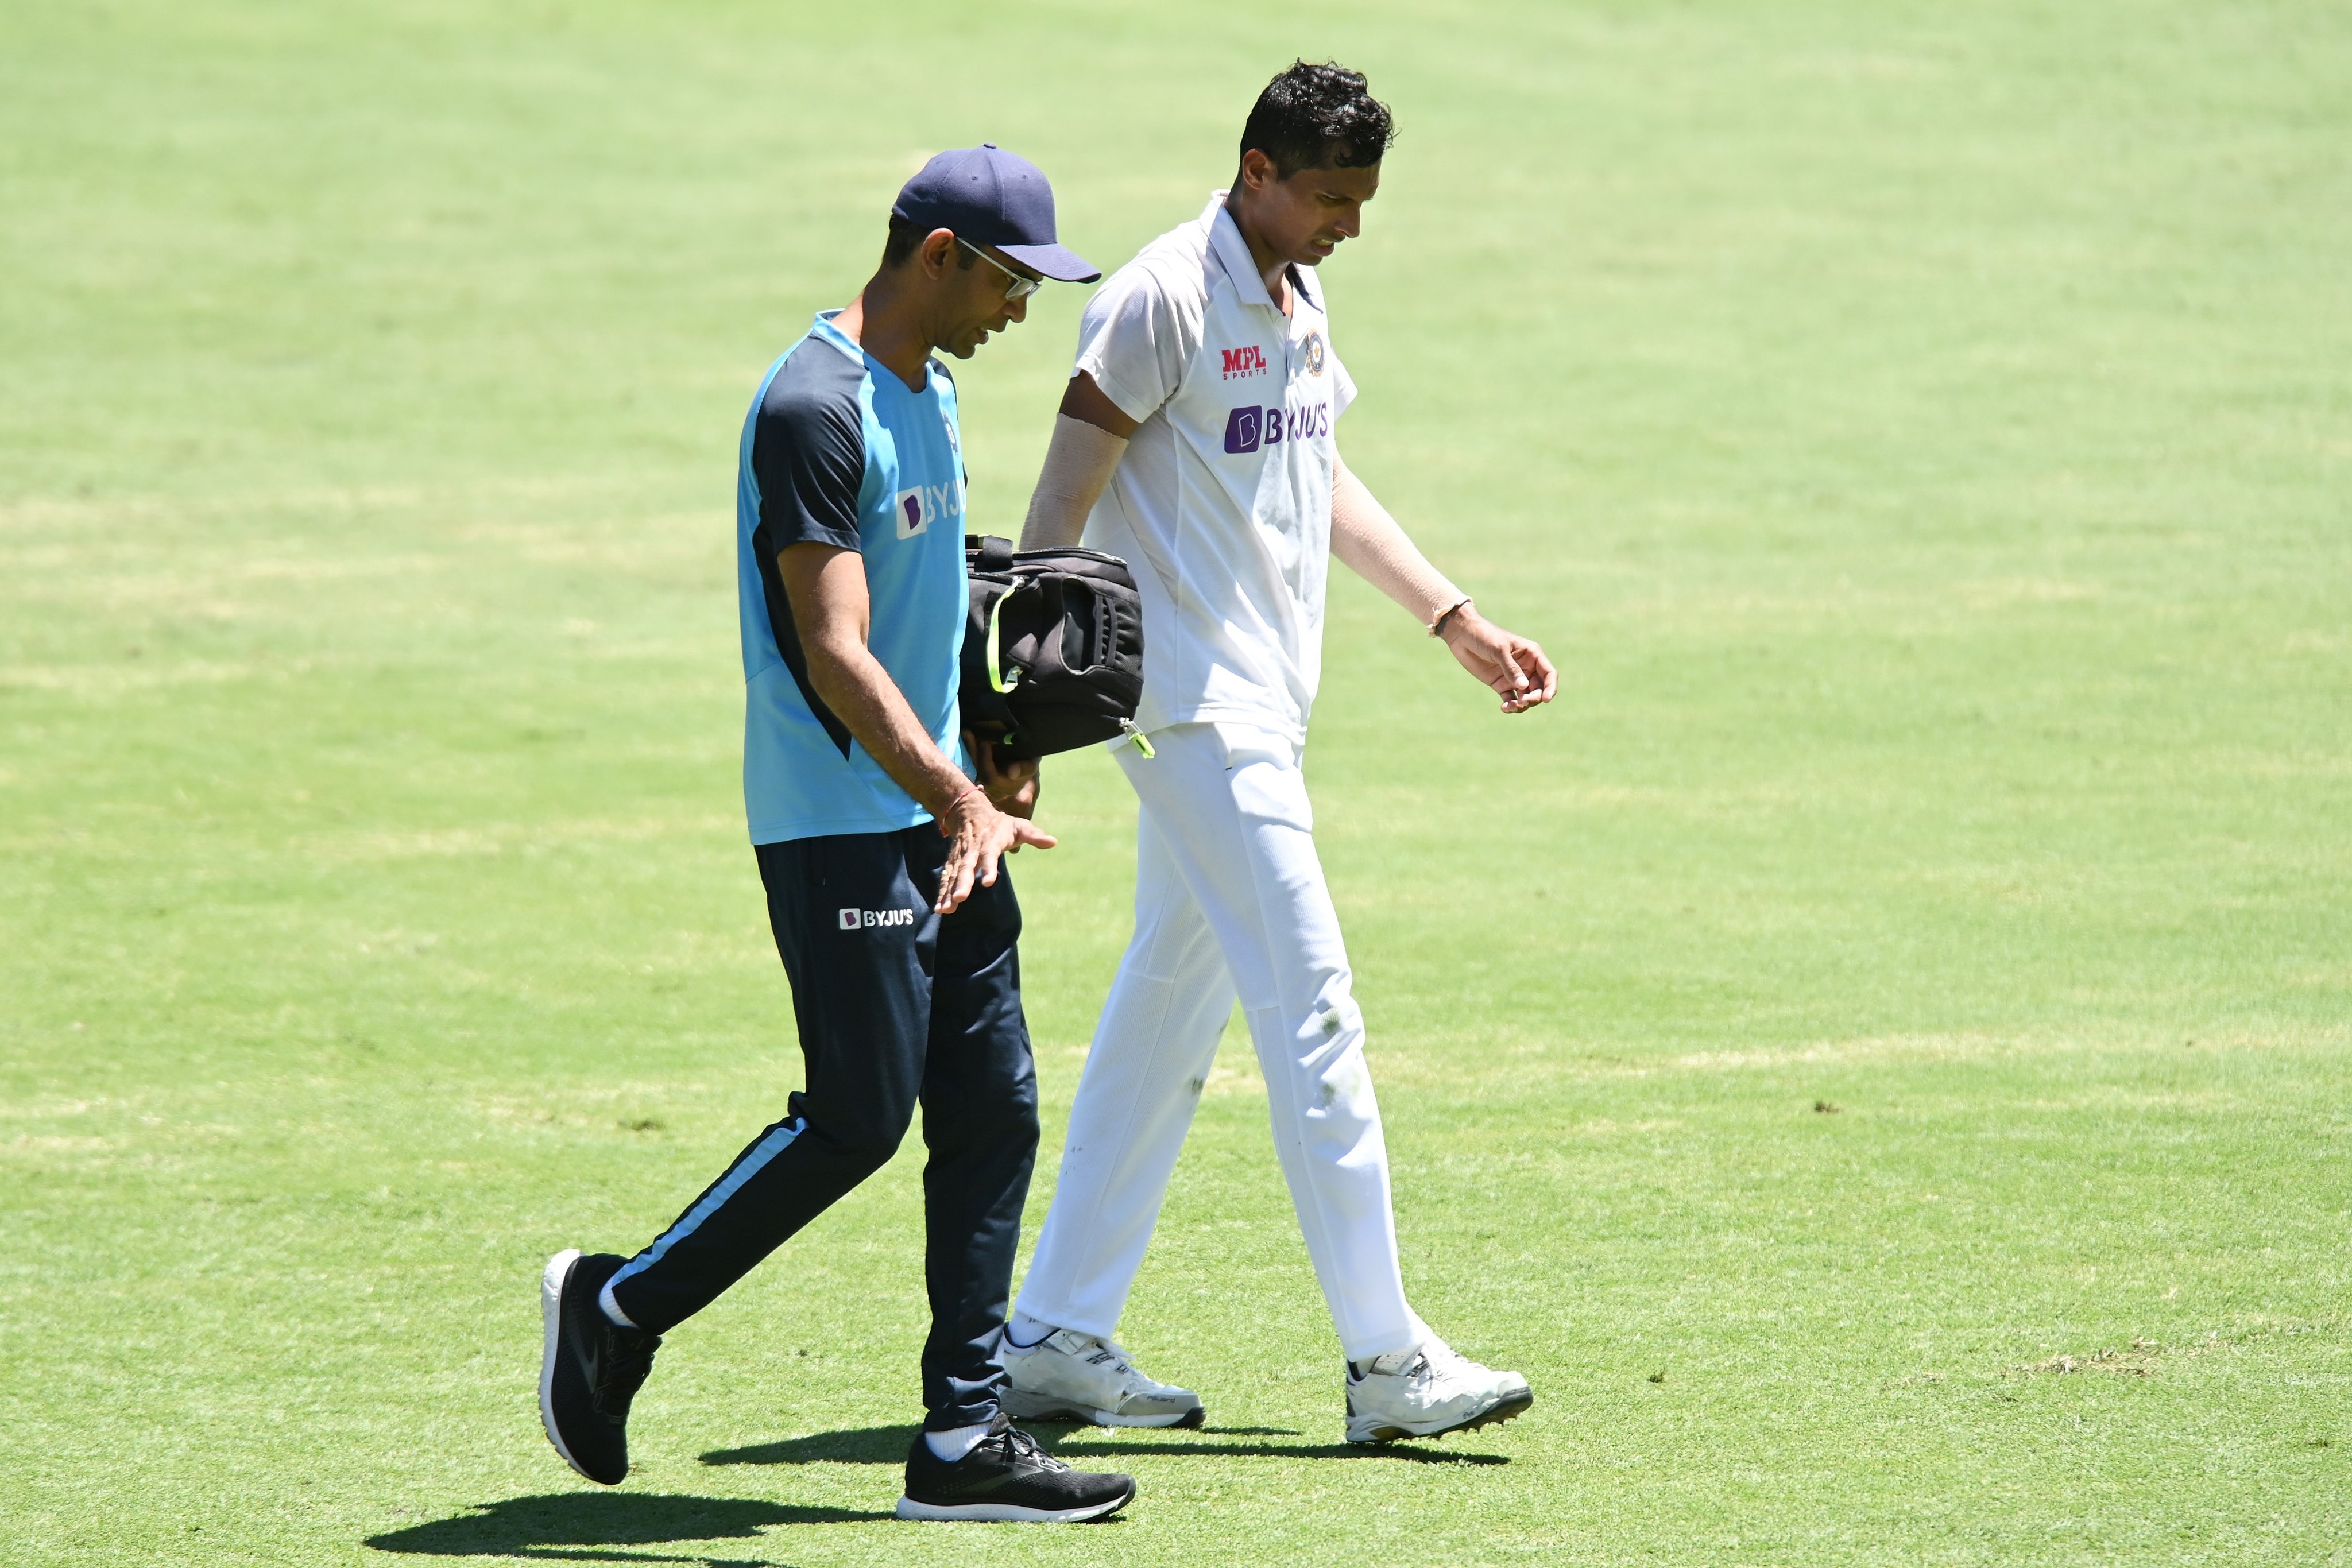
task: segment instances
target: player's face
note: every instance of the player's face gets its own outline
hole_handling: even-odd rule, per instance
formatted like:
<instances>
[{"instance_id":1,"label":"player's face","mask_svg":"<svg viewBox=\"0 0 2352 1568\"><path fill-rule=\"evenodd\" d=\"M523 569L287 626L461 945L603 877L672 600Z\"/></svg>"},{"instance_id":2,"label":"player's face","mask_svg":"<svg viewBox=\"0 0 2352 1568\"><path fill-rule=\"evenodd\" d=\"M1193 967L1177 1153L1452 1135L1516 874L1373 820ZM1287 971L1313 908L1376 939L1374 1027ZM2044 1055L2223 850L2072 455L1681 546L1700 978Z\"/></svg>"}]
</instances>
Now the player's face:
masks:
<instances>
[{"instance_id":1,"label":"player's face","mask_svg":"<svg viewBox=\"0 0 2352 1568\"><path fill-rule=\"evenodd\" d=\"M1381 166L1304 169L1285 179L1276 179L1272 162L1255 151L1244 158L1244 180L1256 236L1286 262L1311 267L1328 257L1341 243L1360 234L1362 207L1377 193Z\"/></svg>"},{"instance_id":2,"label":"player's face","mask_svg":"<svg viewBox=\"0 0 2352 1568\"><path fill-rule=\"evenodd\" d=\"M936 346L958 359L969 359L988 338L1025 319L1028 298L1021 284L1039 277L1032 268L977 246L969 268L948 265L941 277L940 327L935 338Z\"/></svg>"}]
</instances>

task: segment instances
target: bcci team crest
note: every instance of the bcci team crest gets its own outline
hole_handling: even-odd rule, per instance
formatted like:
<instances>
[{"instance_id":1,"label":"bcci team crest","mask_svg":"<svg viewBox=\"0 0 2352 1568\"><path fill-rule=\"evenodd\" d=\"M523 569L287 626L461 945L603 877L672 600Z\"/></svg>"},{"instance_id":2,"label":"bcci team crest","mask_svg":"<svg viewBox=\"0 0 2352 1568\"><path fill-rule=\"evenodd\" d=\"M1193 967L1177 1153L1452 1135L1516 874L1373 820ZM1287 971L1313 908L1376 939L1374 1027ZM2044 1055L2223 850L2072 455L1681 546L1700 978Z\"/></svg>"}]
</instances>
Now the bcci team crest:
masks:
<instances>
[{"instance_id":1,"label":"bcci team crest","mask_svg":"<svg viewBox=\"0 0 2352 1568\"><path fill-rule=\"evenodd\" d=\"M1307 367L1312 374L1318 375L1323 374L1326 355L1324 340L1318 329L1309 332L1305 341L1305 355Z\"/></svg>"}]
</instances>

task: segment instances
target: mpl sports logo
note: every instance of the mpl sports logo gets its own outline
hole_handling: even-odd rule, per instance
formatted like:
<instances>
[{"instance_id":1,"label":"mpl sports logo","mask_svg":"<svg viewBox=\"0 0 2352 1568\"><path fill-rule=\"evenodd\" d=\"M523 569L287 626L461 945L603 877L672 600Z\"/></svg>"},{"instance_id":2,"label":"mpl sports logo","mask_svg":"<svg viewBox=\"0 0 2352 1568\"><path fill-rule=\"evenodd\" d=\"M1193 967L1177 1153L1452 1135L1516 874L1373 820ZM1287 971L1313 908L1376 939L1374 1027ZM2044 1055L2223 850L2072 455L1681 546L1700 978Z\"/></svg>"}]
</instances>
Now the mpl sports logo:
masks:
<instances>
[{"instance_id":1,"label":"mpl sports logo","mask_svg":"<svg viewBox=\"0 0 2352 1568\"><path fill-rule=\"evenodd\" d=\"M864 910L845 906L836 911L840 930L848 931L889 927L912 926L916 922L916 912L908 909Z\"/></svg>"},{"instance_id":2,"label":"mpl sports logo","mask_svg":"<svg viewBox=\"0 0 2352 1568\"><path fill-rule=\"evenodd\" d=\"M934 519L959 517L962 511L961 486L955 484L938 486L925 486L897 492L893 500L896 537L903 541L927 532Z\"/></svg>"},{"instance_id":3,"label":"mpl sports logo","mask_svg":"<svg viewBox=\"0 0 2352 1568\"><path fill-rule=\"evenodd\" d=\"M1246 406L1231 410L1225 432L1223 450L1230 455L1247 455L1288 440L1315 439L1328 434L1330 426L1328 402L1294 409Z\"/></svg>"},{"instance_id":4,"label":"mpl sports logo","mask_svg":"<svg viewBox=\"0 0 2352 1568\"><path fill-rule=\"evenodd\" d=\"M1221 379L1228 381L1267 373L1268 362L1261 345L1252 344L1237 348L1223 349Z\"/></svg>"}]
</instances>

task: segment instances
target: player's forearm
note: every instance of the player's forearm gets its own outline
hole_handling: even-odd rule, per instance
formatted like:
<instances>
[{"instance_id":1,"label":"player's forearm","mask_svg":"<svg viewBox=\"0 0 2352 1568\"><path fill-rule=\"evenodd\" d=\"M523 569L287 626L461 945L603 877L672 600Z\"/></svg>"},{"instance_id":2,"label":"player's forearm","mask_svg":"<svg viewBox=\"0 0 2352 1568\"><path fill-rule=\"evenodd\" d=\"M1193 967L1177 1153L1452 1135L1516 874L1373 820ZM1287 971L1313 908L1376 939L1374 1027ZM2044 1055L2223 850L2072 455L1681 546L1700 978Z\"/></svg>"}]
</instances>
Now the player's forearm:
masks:
<instances>
[{"instance_id":1,"label":"player's forearm","mask_svg":"<svg viewBox=\"0 0 2352 1568\"><path fill-rule=\"evenodd\" d=\"M1019 544L1024 550L1061 548L1076 544L1083 534L1087 520L1127 449L1128 441L1089 422L1058 413L1049 449L1030 504Z\"/></svg>"},{"instance_id":2,"label":"player's forearm","mask_svg":"<svg viewBox=\"0 0 2352 1568\"><path fill-rule=\"evenodd\" d=\"M860 640L835 638L805 644L809 677L819 696L891 778L932 815L943 817L952 801L973 784L946 756L914 715L894 680Z\"/></svg>"},{"instance_id":3,"label":"player's forearm","mask_svg":"<svg viewBox=\"0 0 2352 1568\"><path fill-rule=\"evenodd\" d=\"M1416 617L1425 626L1465 596L1426 559L1393 518L1344 463L1334 463L1331 549L1340 561Z\"/></svg>"}]
</instances>

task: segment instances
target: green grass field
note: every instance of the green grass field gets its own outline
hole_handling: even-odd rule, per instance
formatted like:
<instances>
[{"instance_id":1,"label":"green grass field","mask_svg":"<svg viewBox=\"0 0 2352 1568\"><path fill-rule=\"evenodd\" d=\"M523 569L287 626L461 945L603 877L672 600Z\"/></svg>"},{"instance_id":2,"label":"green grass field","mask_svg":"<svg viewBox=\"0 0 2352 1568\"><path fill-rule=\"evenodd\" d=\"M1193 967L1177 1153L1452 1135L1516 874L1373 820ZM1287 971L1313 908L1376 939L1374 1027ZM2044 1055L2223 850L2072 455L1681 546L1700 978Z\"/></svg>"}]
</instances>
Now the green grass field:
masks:
<instances>
[{"instance_id":1,"label":"green grass field","mask_svg":"<svg viewBox=\"0 0 2352 1568\"><path fill-rule=\"evenodd\" d=\"M383 1564L427 1559L744 1563L2302 1563L2352 1559L2352 13L2323 4L935 5L84 4L0 8L0 1563ZM762 367L871 267L890 193L927 151L993 138L1049 169L1072 244L1114 265L1222 183L1255 88L1297 52L1364 67L1404 128L1363 239L1327 268L1339 345L1365 393L1341 434L1350 461L1495 617L1542 638L1568 674L1554 709L1507 723L1393 608L1339 580L1309 775L1373 1037L1415 1304L1463 1350L1531 1375L1540 1402L1517 1424L1436 1444L1344 1450L1338 1352L1288 1213L1244 1042L1229 1040L1124 1332L1149 1369L1204 1389L1204 1432L1067 1435L1063 1454L1133 1471L1143 1493L1120 1522L1064 1531L893 1523L922 1318L912 1150L672 1341L638 1407L635 1476L611 1493L575 1480L537 1431L538 1266L560 1245L633 1249L669 1219L798 1082L789 1009L740 829L731 501L737 425ZM1042 814L1065 845L1018 862L1048 1132L1033 1222L1127 915L1133 804L1108 762L1056 764ZM979 519L1012 530L1043 449L1084 290L1060 288L961 372Z\"/></svg>"}]
</instances>

